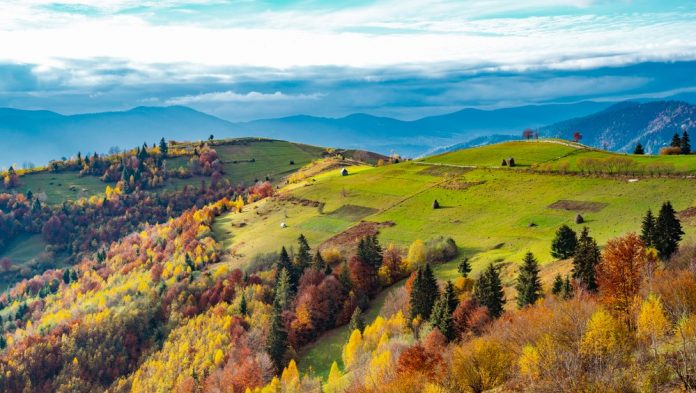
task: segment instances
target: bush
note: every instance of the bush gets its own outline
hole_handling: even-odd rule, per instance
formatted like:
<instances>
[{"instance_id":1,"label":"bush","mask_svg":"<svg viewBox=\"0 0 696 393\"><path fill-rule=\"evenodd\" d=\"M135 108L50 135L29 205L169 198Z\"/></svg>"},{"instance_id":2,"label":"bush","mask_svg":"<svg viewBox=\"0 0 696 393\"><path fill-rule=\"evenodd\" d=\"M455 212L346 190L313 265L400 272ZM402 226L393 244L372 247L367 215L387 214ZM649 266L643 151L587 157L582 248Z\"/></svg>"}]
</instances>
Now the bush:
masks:
<instances>
[{"instance_id":1,"label":"bush","mask_svg":"<svg viewBox=\"0 0 696 393\"><path fill-rule=\"evenodd\" d=\"M427 241L425 245L426 247L426 260L430 262L445 262L450 260L456 256L458 252L457 246L454 240L450 237L438 236Z\"/></svg>"},{"instance_id":2,"label":"bush","mask_svg":"<svg viewBox=\"0 0 696 393\"><path fill-rule=\"evenodd\" d=\"M660 155L681 155L682 151L680 147L667 147L660 149Z\"/></svg>"}]
</instances>

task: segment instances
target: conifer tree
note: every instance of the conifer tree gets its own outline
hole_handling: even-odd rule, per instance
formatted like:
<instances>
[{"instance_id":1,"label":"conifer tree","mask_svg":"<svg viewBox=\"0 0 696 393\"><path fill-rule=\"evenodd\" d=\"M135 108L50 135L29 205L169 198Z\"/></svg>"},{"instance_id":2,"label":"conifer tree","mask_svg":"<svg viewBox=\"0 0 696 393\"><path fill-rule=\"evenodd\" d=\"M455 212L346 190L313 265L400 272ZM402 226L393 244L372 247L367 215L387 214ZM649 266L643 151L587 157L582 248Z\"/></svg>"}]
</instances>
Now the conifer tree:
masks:
<instances>
[{"instance_id":1,"label":"conifer tree","mask_svg":"<svg viewBox=\"0 0 696 393\"><path fill-rule=\"evenodd\" d=\"M163 138L162 137L159 143L159 148L162 158L167 158L168 154L168 146L166 140Z\"/></svg>"},{"instance_id":2,"label":"conifer tree","mask_svg":"<svg viewBox=\"0 0 696 393\"><path fill-rule=\"evenodd\" d=\"M439 295L439 289L435 278L429 264L426 264L425 268L420 268L414 281L410 299L411 311L411 318L415 318L420 315L424 319L429 319L431 315L433 307Z\"/></svg>"},{"instance_id":3,"label":"conifer tree","mask_svg":"<svg viewBox=\"0 0 696 393\"><path fill-rule=\"evenodd\" d=\"M466 278L471 271L471 266L468 257L464 257L458 266L458 272L460 273L462 277Z\"/></svg>"},{"instance_id":4,"label":"conifer tree","mask_svg":"<svg viewBox=\"0 0 696 393\"><path fill-rule=\"evenodd\" d=\"M680 149L681 147L681 153L684 154L689 154L691 153L691 149L689 136L687 131L684 131L681 140Z\"/></svg>"},{"instance_id":5,"label":"conifer tree","mask_svg":"<svg viewBox=\"0 0 696 393\"><path fill-rule=\"evenodd\" d=\"M298 251L296 257L295 269L297 278L301 277L305 269L310 266L312 261L312 257L310 253L311 249L304 235L302 233L298 239Z\"/></svg>"},{"instance_id":6,"label":"conifer tree","mask_svg":"<svg viewBox=\"0 0 696 393\"><path fill-rule=\"evenodd\" d=\"M277 300L274 303L269 332L267 340L267 351L277 370L283 370L285 354L288 346L288 337L282 319L282 309Z\"/></svg>"},{"instance_id":7,"label":"conifer tree","mask_svg":"<svg viewBox=\"0 0 696 393\"><path fill-rule=\"evenodd\" d=\"M644 155L645 153L643 146L639 143L638 143L635 148L633 154L640 155Z\"/></svg>"},{"instance_id":8,"label":"conifer tree","mask_svg":"<svg viewBox=\"0 0 696 393\"><path fill-rule=\"evenodd\" d=\"M382 250L377 239L376 235L370 235L372 236L367 236L361 239L358 245L357 256L362 262L375 269L379 269L382 264L383 259Z\"/></svg>"},{"instance_id":9,"label":"conifer tree","mask_svg":"<svg viewBox=\"0 0 696 393\"><path fill-rule=\"evenodd\" d=\"M449 308L449 313L452 314L455 310L459 304L459 300L456 293L454 286L452 282L448 280L446 284L444 293L446 296L448 302L447 304Z\"/></svg>"},{"instance_id":10,"label":"conifer tree","mask_svg":"<svg viewBox=\"0 0 696 393\"><path fill-rule=\"evenodd\" d=\"M65 284L69 284L70 282L70 269L65 269L62 277Z\"/></svg>"},{"instance_id":11,"label":"conifer tree","mask_svg":"<svg viewBox=\"0 0 696 393\"><path fill-rule=\"evenodd\" d=\"M553 295L558 296L560 295L563 289L564 283L563 279L560 274L557 274L554 279L554 280L551 291Z\"/></svg>"},{"instance_id":12,"label":"conifer tree","mask_svg":"<svg viewBox=\"0 0 696 393\"><path fill-rule=\"evenodd\" d=\"M312 263L313 268L317 270L318 271L324 271L327 267L327 265L324 260L319 250L317 250L313 258Z\"/></svg>"},{"instance_id":13,"label":"conifer tree","mask_svg":"<svg viewBox=\"0 0 696 393\"><path fill-rule=\"evenodd\" d=\"M589 291L596 292L598 288L596 278L595 267L600 262L601 256L599 248L595 240L589 236L589 227L584 227L581 234L573 261L573 270L572 275L580 284L583 287Z\"/></svg>"},{"instance_id":14,"label":"conifer tree","mask_svg":"<svg viewBox=\"0 0 696 393\"><path fill-rule=\"evenodd\" d=\"M654 247L655 221L655 219L650 208L642 220L641 229L641 239L646 247Z\"/></svg>"},{"instance_id":15,"label":"conifer tree","mask_svg":"<svg viewBox=\"0 0 696 393\"><path fill-rule=\"evenodd\" d=\"M438 328L448 341L454 340L455 336L454 323L452 313L455 310L450 310L449 304L451 303L450 294L446 291L444 291L437 300L433 308L430 320L433 326Z\"/></svg>"},{"instance_id":16,"label":"conifer tree","mask_svg":"<svg viewBox=\"0 0 696 393\"><path fill-rule=\"evenodd\" d=\"M493 318L497 318L502 314L504 306L506 302L500 277L498 272L492 263L486 269L481 275L475 283L473 295L474 299L479 305L487 307L489 313Z\"/></svg>"},{"instance_id":17,"label":"conifer tree","mask_svg":"<svg viewBox=\"0 0 696 393\"><path fill-rule=\"evenodd\" d=\"M244 293L242 293L242 296L240 302L240 313L242 316L246 316L248 311L247 308L248 307L246 299Z\"/></svg>"},{"instance_id":18,"label":"conifer tree","mask_svg":"<svg viewBox=\"0 0 696 393\"><path fill-rule=\"evenodd\" d=\"M365 323L363 313L361 307L356 307L351 316L349 327L350 331L358 330L362 333L365 327Z\"/></svg>"},{"instance_id":19,"label":"conifer tree","mask_svg":"<svg viewBox=\"0 0 696 393\"><path fill-rule=\"evenodd\" d=\"M278 272L285 268L289 278L289 284L292 292L296 291L297 284L300 278L295 276L295 267L292 263L289 255L284 245L281 250L277 266Z\"/></svg>"},{"instance_id":20,"label":"conifer tree","mask_svg":"<svg viewBox=\"0 0 696 393\"><path fill-rule=\"evenodd\" d=\"M290 276L288 270L284 268L282 268L278 271L278 275L276 279L275 292L274 300L283 311L289 305L292 294L292 290L290 280Z\"/></svg>"},{"instance_id":21,"label":"conifer tree","mask_svg":"<svg viewBox=\"0 0 696 393\"><path fill-rule=\"evenodd\" d=\"M676 251L684 233L682 227L670 202L663 203L658 216L655 222L653 242L653 246L658 250L659 255L662 260L666 260Z\"/></svg>"},{"instance_id":22,"label":"conifer tree","mask_svg":"<svg viewBox=\"0 0 696 393\"><path fill-rule=\"evenodd\" d=\"M577 245L577 235L571 228L566 225L562 225L556 232L555 238L552 242L551 253L554 258L561 259L565 259L571 257L575 252Z\"/></svg>"},{"instance_id":23,"label":"conifer tree","mask_svg":"<svg viewBox=\"0 0 696 393\"><path fill-rule=\"evenodd\" d=\"M678 133L675 133L670 144L671 147L677 147L681 148L681 138L680 138Z\"/></svg>"},{"instance_id":24,"label":"conifer tree","mask_svg":"<svg viewBox=\"0 0 696 393\"><path fill-rule=\"evenodd\" d=\"M542 288L539 276L539 271L538 262L531 252L527 252L520 268L515 288L516 288L518 294L517 299L517 305L520 309L533 304L542 296Z\"/></svg>"}]
</instances>

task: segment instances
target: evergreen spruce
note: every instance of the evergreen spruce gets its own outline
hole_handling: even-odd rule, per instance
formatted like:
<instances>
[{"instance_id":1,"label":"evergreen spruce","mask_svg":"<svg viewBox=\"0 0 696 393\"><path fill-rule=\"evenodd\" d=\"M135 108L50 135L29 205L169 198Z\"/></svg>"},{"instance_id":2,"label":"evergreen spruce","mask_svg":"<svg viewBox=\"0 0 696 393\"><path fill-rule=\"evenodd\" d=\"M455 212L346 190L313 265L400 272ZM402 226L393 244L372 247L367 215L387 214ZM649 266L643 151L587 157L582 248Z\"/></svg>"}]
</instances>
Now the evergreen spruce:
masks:
<instances>
[{"instance_id":1,"label":"evergreen spruce","mask_svg":"<svg viewBox=\"0 0 696 393\"><path fill-rule=\"evenodd\" d=\"M277 265L278 273L283 269L285 269L288 276L290 291L295 292L296 288L300 278L295 275L296 270L285 247L283 246L280 253L279 260Z\"/></svg>"},{"instance_id":2,"label":"evergreen spruce","mask_svg":"<svg viewBox=\"0 0 696 393\"><path fill-rule=\"evenodd\" d=\"M654 242L655 230L655 219L650 209L649 208L646 214L642 221L641 235L640 236L645 246L650 247L654 247L655 241Z\"/></svg>"},{"instance_id":3,"label":"evergreen spruce","mask_svg":"<svg viewBox=\"0 0 696 393\"><path fill-rule=\"evenodd\" d=\"M466 278L471 271L471 266L468 257L464 257L458 266L458 272L460 273L462 277Z\"/></svg>"},{"instance_id":4,"label":"evergreen spruce","mask_svg":"<svg viewBox=\"0 0 696 393\"><path fill-rule=\"evenodd\" d=\"M645 153L643 146L639 143L638 143L635 148L633 154L640 155L644 155Z\"/></svg>"},{"instance_id":5,"label":"evergreen spruce","mask_svg":"<svg viewBox=\"0 0 696 393\"><path fill-rule=\"evenodd\" d=\"M435 278L429 264L426 264L425 268L420 268L414 281L410 299L411 311L411 319L416 318L418 316L426 320L430 318L434 304L439 296L439 289Z\"/></svg>"},{"instance_id":6,"label":"evergreen spruce","mask_svg":"<svg viewBox=\"0 0 696 393\"><path fill-rule=\"evenodd\" d=\"M63 273L63 281L65 284L69 284L70 282L70 269L65 269Z\"/></svg>"},{"instance_id":7,"label":"evergreen spruce","mask_svg":"<svg viewBox=\"0 0 696 393\"><path fill-rule=\"evenodd\" d=\"M683 136L682 134L681 142L680 146L682 155L683 154L689 154L691 153L691 149L689 136L687 131L684 131Z\"/></svg>"},{"instance_id":8,"label":"evergreen spruce","mask_svg":"<svg viewBox=\"0 0 696 393\"><path fill-rule=\"evenodd\" d=\"M572 277L578 281L582 287L592 292L596 292L598 288L596 280L595 267L600 262L601 256L599 248L595 240L589 236L589 227L584 227L581 234L573 261L573 268Z\"/></svg>"},{"instance_id":9,"label":"evergreen spruce","mask_svg":"<svg viewBox=\"0 0 696 393\"><path fill-rule=\"evenodd\" d=\"M324 271L328 267L323 258L320 252L317 250L312 261L312 267L318 271Z\"/></svg>"},{"instance_id":10,"label":"evergreen spruce","mask_svg":"<svg viewBox=\"0 0 696 393\"><path fill-rule=\"evenodd\" d=\"M527 252L524 259L518 275L517 282L515 287L518 293L517 300L517 305L520 309L533 304L542 296L542 288L539 276L539 271L538 262L531 252Z\"/></svg>"},{"instance_id":11,"label":"evergreen spruce","mask_svg":"<svg viewBox=\"0 0 696 393\"><path fill-rule=\"evenodd\" d=\"M551 249L552 249L551 253L554 258L561 259L565 259L571 257L575 252L577 245L577 235L571 228L566 225L562 225L556 232L555 238L553 239Z\"/></svg>"},{"instance_id":12,"label":"evergreen spruce","mask_svg":"<svg viewBox=\"0 0 696 393\"><path fill-rule=\"evenodd\" d=\"M248 307L246 299L244 293L242 293L242 296L240 302L240 306L239 311L242 316L246 316L248 311Z\"/></svg>"},{"instance_id":13,"label":"evergreen spruce","mask_svg":"<svg viewBox=\"0 0 696 393\"><path fill-rule=\"evenodd\" d=\"M455 311L450 309L451 298L450 300L451 293L450 295L447 291L444 291L437 300L433 308L430 321L434 328L436 326L449 342L455 338L455 332L452 312Z\"/></svg>"},{"instance_id":14,"label":"evergreen spruce","mask_svg":"<svg viewBox=\"0 0 696 393\"><path fill-rule=\"evenodd\" d=\"M357 329L362 333L365 327L365 323L363 313L361 307L356 307L352 315L350 320L349 327L350 332L351 332Z\"/></svg>"},{"instance_id":15,"label":"evergreen spruce","mask_svg":"<svg viewBox=\"0 0 696 393\"><path fill-rule=\"evenodd\" d=\"M267 351L277 370L282 370L284 365L285 356L288 346L288 337L282 318L282 309L277 301L274 304L270 327L267 342Z\"/></svg>"},{"instance_id":16,"label":"evergreen spruce","mask_svg":"<svg viewBox=\"0 0 696 393\"><path fill-rule=\"evenodd\" d=\"M560 295L563 289L564 283L563 279L559 273L555 277L552 287L551 291L553 295L558 296Z\"/></svg>"},{"instance_id":17,"label":"evergreen spruce","mask_svg":"<svg viewBox=\"0 0 696 393\"><path fill-rule=\"evenodd\" d=\"M448 302L447 304L449 308L449 313L452 314L455 310L459 304L459 300L456 293L454 286L452 282L448 280L446 284L444 293L446 297Z\"/></svg>"},{"instance_id":18,"label":"evergreen spruce","mask_svg":"<svg viewBox=\"0 0 696 393\"><path fill-rule=\"evenodd\" d=\"M671 147L677 147L681 148L681 145L682 143L678 133L675 133L670 144Z\"/></svg>"},{"instance_id":19,"label":"evergreen spruce","mask_svg":"<svg viewBox=\"0 0 696 393\"><path fill-rule=\"evenodd\" d=\"M312 261L311 250L309 245L304 235L302 233L298 239L298 251L295 257L296 262L295 265L295 273L298 279L301 277L305 269L310 266Z\"/></svg>"},{"instance_id":20,"label":"evergreen spruce","mask_svg":"<svg viewBox=\"0 0 696 393\"><path fill-rule=\"evenodd\" d=\"M290 280L290 276L288 270L282 267L278 272L276 280L274 300L281 309L281 310L285 309L289 305L291 298L292 294L292 290Z\"/></svg>"},{"instance_id":21,"label":"evergreen spruce","mask_svg":"<svg viewBox=\"0 0 696 393\"><path fill-rule=\"evenodd\" d=\"M502 314L504 305L506 303L499 273L492 263L486 269L481 275L476 282L473 293L473 298L479 305L487 307L489 313L493 318L497 318Z\"/></svg>"},{"instance_id":22,"label":"evergreen spruce","mask_svg":"<svg viewBox=\"0 0 696 393\"><path fill-rule=\"evenodd\" d=\"M676 213L669 201L662 204L658 217L655 222L654 235L654 242L653 246L658 250L659 255L662 260L667 260L676 251L684 233L679 220L676 216Z\"/></svg>"},{"instance_id":23,"label":"evergreen spruce","mask_svg":"<svg viewBox=\"0 0 696 393\"><path fill-rule=\"evenodd\" d=\"M166 140L163 138L162 137L159 143L159 148L162 158L167 158L168 154L168 146Z\"/></svg>"},{"instance_id":24,"label":"evergreen spruce","mask_svg":"<svg viewBox=\"0 0 696 393\"><path fill-rule=\"evenodd\" d=\"M379 269L382 264L383 259L382 250L377 239L376 234L371 236L367 236L361 239L358 245L357 256L362 262L375 269Z\"/></svg>"}]
</instances>

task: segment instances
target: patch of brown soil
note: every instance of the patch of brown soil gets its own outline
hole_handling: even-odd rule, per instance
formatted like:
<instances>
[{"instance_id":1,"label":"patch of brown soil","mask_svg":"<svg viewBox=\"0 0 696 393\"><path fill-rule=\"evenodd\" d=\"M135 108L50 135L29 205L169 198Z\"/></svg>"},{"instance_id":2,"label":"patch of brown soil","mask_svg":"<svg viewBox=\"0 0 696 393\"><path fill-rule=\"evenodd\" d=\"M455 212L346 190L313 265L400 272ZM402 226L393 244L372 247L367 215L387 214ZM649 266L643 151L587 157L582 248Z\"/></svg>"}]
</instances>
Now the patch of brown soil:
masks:
<instances>
[{"instance_id":1,"label":"patch of brown soil","mask_svg":"<svg viewBox=\"0 0 696 393\"><path fill-rule=\"evenodd\" d=\"M548 208L554 209L565 210L576 212L596 212L600 211L605 208L608 204L607 203L586 201L560 200L548 206Z\"/></svg>"},{"instance_id":2,"label":"patch of brown soil","mask_svg":"<svg viewBox=\"0 0 696 393\"><path fill-rule=\"evenodd\" d=\"M469 182L461 180L454 179L439 185L439 188L450 190L464 190L471 187L485 183L483 181L473 182Z\"/></svg>"},{"instance_id":3,"label":"patch of brown soil","mask_svg":"<svg viewBox=\"0 0 696 393\"><path fill-rule=\"evenodd\" d=\"M681 211L677 214L678 217L682 222L692 226L696 225L696 207L690 207L686 209Z\"/></svg>"},{"instance_id":4,"label":"patch of brown soil","mask_svg":"<svg viewBox=\"0 0 696 393\"><path fill-rule=\"evenodd\" d=\"M348 256L353 254L361 238L367 236L372 236L378 234L380 228L395 226L395 223L390 221L384 222L377 222L361 221L360 223L326 240L319 246L319 250L324 250L334 248L347 253Z\"/></svg>"}]
</instances>

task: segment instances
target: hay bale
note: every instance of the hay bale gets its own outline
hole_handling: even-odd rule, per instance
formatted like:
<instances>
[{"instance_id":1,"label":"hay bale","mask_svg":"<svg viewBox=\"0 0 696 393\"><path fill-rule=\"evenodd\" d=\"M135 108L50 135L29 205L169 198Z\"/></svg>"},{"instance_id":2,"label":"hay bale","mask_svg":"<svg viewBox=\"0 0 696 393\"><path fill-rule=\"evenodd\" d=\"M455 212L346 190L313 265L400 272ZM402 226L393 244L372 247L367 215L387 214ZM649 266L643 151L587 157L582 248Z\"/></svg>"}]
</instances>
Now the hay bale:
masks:
<instances>
[{"instance_id":1,"label":"hay bale","mask_svg":"<svg viewBox=\"0 0 696 393\"><path fill-rule=\"evenodd\" d=\"M514 167L516 165L515 162L514 158L511 157L508 159L508 163L509 167Z\"/></svg>"},{"instance_id":2,"label":"hay bale","mask_svg":"<svg viewBox=\"0 0 696 393\"><path fill-rule=\"evenodd\" d=\"M506 166L508 165L507 160L503 159L501 163L501 166Z\"/></svg>"},{"instance_id":3,"label":"hay bale","mask_svg":"<svg viewBox=\"0 0 696 393\"><path fill-rule=\"evenodd\" d=\"M581 214L577 214L575 219L575 223L577 224L581 224L584 223L584 219L582 215Z\"/></svg>"},{"instance_id":4,"label":"hay bale","mask_svg":"<svg viewBox=\"0 0 696 393\"><path fill-rule=\"evenodd\" d=\"M435 209L441 208L440 207L439 202L436 200L435 199L432 205L432 208Z\"/></svg>"}]
</instances>

